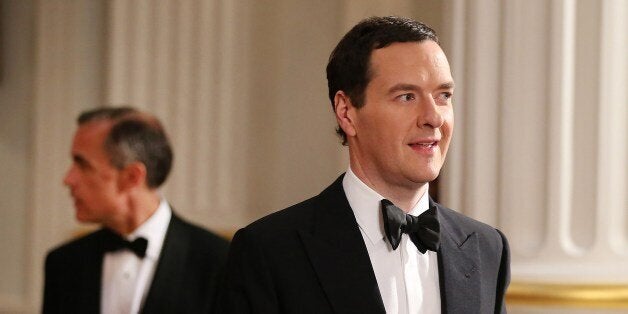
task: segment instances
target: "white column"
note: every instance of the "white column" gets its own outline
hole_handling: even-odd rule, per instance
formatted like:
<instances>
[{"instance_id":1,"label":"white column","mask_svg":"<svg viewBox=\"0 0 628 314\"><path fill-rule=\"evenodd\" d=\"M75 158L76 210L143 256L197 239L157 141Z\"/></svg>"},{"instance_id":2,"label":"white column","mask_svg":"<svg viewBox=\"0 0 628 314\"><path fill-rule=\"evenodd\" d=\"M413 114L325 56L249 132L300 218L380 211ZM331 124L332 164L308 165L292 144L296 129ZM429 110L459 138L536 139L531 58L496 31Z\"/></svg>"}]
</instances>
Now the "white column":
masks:
<instances>
[{"instance_id":1,"label":"white column","mask_svg":"<svg viewBox=\"0 0 628 314\"><path fill-rule=\"evenodd\" d=\"M602 7L600 70L600 79L598 131L599 137L598 186L596 192L598 196L596 207L606 209L608 214L602 216L598 223L599 228L598 239L608 239L609 249L616 253L624 256L628 255L628 205L627 201L628 189L628 129L627 125L628 115L628 42L627 38L628 26L626 20L628 16L628 4L622 0L608 0L603 2Z\"/></svg>"},{"instance_id":2,"label":"white column","mask_svg":"<svg viewBox=\"0 0 628 314\"><path fill-rule=\"evenodd\" d=\"M506 233L511 243L513 280L561 283L627 283L628 275L625 267L628 263L627 152L627 81L628 3L622 0L588 1L563 0L557 1L526 0L484 1L447 1L450 15L443 20L451 22L442 37L449 52L457 87L454 103L457 122L453 145L442 181L443 202L474 217L498 227Z\"/></svg>"},{"instance_id":3,"label":"white column","mask_svg":"<svg viewBox=\"0 0 628 314\"><path fill-rule=\"evenodd\" d=\"M101 102L102 82L102 45L104 36L103 19L103 7L99 2L55 0L51 1L38 1L35 7L36 15L35 61L33 115L32 178L32 197L27 234L30 244L28 272L24 279L28 282L28 295L25 307L28 312L37 312L41 303L44 254L54 246L75 236L80 229L75 222L73 207L67 190L62 185L63 176L72 161L69 155L71 141L76 124L75 120L78 113L84 109L96 106Z\"/></svg>"},{"instance_id":4,"label":"white column","mask_svg":"<svg viewBox=\"0 0 628 314\"><path fill-rule=\"evenodd\" d=\"M109 3L106 103L113 105L128 104L149 110L161 118L172 139L175 151L175 167L164 188L164 194L184 216L216 230L232 231L267 213L286 207L319 191L334 179L341 149L333 135L334 118L327 101L324 77L324 63L331 49L324 43L335 24L320 21L323 17L328 18L334 3L320 4L304 1L273 1L266 3L251 1L136 1L114 0ZM321 158L312 151L320 152L326 158Z\"/></svg>"},{"instance_id":5,"label":"white column","mask_svg":"<svg viewBox=\"0 0 628 314\"><path fill-rule=\"evenodd\" d=\"M214 227L227 228L245 219L234 208L243 208L245 198L231 197L238 194L246 195L247 191L236 180L243 177L240 169L235 166L238 158L235 152L237 144L246 146L246 142L232 140L232 135L239 133L239 119L246 116L244 106L237 106L239 99L233 99L239 89L245 87L246 81L238 79L247 73L234 73L235 62L239 61L235 33L239 27L245 27L246 13L242 10L237 10L234 2L204 1L162 1L158 3L146 0L136 1L115 0L109 3L109 25L110 32L108 57L109 66L106 95L107 103L111 105L127 104L148 110L158 115L164 123L175 148L175 167L164 189L164 193L179 211L200 221L212 221Z\"/></svg>"}]
</instances>

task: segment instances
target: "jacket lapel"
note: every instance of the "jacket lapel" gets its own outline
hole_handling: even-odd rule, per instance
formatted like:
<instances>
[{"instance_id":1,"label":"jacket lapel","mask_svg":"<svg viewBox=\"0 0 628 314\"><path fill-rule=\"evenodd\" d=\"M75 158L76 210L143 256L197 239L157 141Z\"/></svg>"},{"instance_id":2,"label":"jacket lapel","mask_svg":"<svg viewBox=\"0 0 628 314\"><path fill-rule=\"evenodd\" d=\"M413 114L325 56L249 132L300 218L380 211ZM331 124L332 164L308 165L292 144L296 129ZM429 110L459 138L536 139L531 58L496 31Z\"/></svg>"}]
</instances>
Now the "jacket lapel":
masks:
<instances>
[{"instance_id":1,"label":"jacket lapel","mask_svg":"<svg viewBox=\"0 0 628 314\"><path fill-rule=\"evenodd\" d=\"M475 232L468 233L463 230L453 223L453 218L446 208L434 203L437 208L438 216L441 226L441 245L438 253L439 267L439 273L442 307L442 313L479 313L480 309L480 301L478 297L478 292L481 288L481 275L479 272L479 249L477 236Z\"/></svg>"},{"instance_id":2,"label":"jacket lapel","mask_svg":"<svg viewBox=\"0 0 628 314\"><path fill-rule=\"evenodd\" d=\"M181 261L186 260L186 256L189 248L189 242L181 228L181 221L173 212L164 241L162 249L152 282L143 307L140 312L145 313L172 312L167 309L176 307L176 303L171 301L178 298L172 294L182 290L177 287L179 280L179 270L185 265L181 265Z\"/></svg>"},{"instance_id":3,"label":"jacket lapel","mask_svg":"<svg viewBox=\"0 0 628 314\"><path fill-rule=\"evenodd\" d=\"M80 268L81 274L77 277L82 279L75 283L82 287L76 290L79 291L79 296L75 299L77 303L77 308L80 312L93 313L99 313L100 309L102 284L102 271L104 256L104 252L103 237L105 233L105 230L100 230L95 236L96 245L88 247L89 251L83 256L84 260L83 267Z\"/></svg>"},{"instance_id":4,"label":"jacket lapel","mask_svg":"<svg viewBox=\"0 0 628 314\"><path fill-rule=\"evenodd\" d=\"M342 188L342 175L328 188L319 195L315 204L317 211L311 230L301 230L299 234L309 258L328 299L336 313L385 313L384 307L369 256L357 223Z\"/></svg>"}]
</instances>

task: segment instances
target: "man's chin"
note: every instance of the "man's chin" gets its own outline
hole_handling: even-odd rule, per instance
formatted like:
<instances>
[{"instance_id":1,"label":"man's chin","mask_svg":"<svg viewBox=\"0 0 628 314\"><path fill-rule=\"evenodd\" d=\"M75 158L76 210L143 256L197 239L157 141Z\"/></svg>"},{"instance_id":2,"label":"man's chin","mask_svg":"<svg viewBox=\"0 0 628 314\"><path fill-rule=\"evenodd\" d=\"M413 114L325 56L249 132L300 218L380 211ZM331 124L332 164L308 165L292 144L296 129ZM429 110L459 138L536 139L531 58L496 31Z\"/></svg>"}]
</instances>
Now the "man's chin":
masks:
<instances>
[{"instance_id":1,"label":"man's chin","mask_svg":"<svg viewBox=\"0 0 628 314\"><path fill-rule=\"evenodd\" d=\"M434 180L438 176L440 172L442 167L442 163L440 162L440 158L432 158L428 160L421 160L413 165L407 170L410 171L414 181L421 182L430 182Z\"/></svg>"},{"instance_id":2,"label":"man's chin","mask_svg":"<svg viewBox=\"0 0 628 314\"><path fill-rule=\"evenodd\" d=\"M93 222L93 218L91 217L90 217L84 213L82 213L78 209L75 215L75 219L79 222L82 223L91 223Z\"/></svg>"},{"instance_id":3,"label":"man's chin","mask_svg":"<svg viewBox=\"0 0 628 314\"><path fill-rule=\"evenodd\" d=\"M434 169L434 170L425 171L425 170L418 172L414 177L413 175L412 181L418 184L424 184L429 183L433 181L438 177L439 173L439 171Z\"/></svg>"}]
</instances>

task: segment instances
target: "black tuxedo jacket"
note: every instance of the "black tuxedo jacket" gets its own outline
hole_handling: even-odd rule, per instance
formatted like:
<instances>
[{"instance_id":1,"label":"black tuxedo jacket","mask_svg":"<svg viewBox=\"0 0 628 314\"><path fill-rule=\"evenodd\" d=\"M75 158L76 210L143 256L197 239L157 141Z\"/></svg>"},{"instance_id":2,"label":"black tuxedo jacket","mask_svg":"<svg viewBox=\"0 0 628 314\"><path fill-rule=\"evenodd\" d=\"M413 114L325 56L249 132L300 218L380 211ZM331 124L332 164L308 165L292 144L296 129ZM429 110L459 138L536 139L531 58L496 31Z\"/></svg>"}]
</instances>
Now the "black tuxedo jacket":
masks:
<instances>
[{"instance_id":1,"label":"black tuxedo jacket","mask_svg":"<svg viewBox=\"0 0 628 314\"><path fill-rule=\"evenodd\" d=\"M301 203L263 218L238 231L232 242L224 280L219 299L218 313L386 313L363 238L343 190L341 177L320 194ZM441 227L441 246L438 254L442 309L442 313L505 313L504 296L509 280L509 254L507 240L498 230L435 203Z\"/></svg>"},{"instance_id":2,"label":"black tuxedo jacket","mask_svg":"<svg viewBox=\"0 0 628 314\"><path fill-rule=\"evenodd\" d=\"M223 269L228 250L227 241L207 231L184 221L173 213L165 238L153 279L141 313L209 313L213 305L219 274ZM43 313L100 313L100 308L102 263L104 254L102 242L104 231L100 230L62 246L50 252L46 259Z\"/></svg>"}]
</instances>

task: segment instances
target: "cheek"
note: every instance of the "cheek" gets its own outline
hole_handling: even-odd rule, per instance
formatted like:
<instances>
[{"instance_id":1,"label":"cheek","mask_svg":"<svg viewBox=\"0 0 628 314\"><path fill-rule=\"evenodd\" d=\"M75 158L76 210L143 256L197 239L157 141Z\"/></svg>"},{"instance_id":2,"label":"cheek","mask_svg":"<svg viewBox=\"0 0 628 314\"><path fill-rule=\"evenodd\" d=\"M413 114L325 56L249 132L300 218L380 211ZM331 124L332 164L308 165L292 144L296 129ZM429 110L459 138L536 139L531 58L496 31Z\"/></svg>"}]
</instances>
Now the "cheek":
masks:
<instances>
[{"instance_id":1,"label":"cheek","mask_svg":"<svg viewBox=\"0 0 628 314\"><path fill-rule=\"evenodd\" d=\"M454 126L454 117L453 112L451 108L448 108L444 113L443 111L442 116L444 120L443 126L442 124L441 128L442 136L450 138L453 132Z\"/></svg>"},{"instance_id":2,"label":"cheek","mask_svg":"<svg viewBox=\"0 0 628 314\"><path fill-rule=\"evenodd\" d=\"M441 149L443 156L446 155L448 148L452 138L454 127L454 119L453 112L450 110L443 114L444 122L440 129L441 131L442 141Z\"/></svg>"},{"instance_id":3,"label":"cheek","mask_svg":"<svg viewBox=\"0 0 628 314\"><path fill-rule=\"evenodd\" d=\"M358 138L362 141L371 142L381 142L382 139L385 138L388 131L386 128L386 121L380 116L366 112L362 112L364 113L356 120L357 122L355 125Z\"/></svg>"},{"instance_id":4,"label":"cheek","mask_svg":"<svg viewBox=\"0 0 628 314\"><path fill-rule=\"evenodd\" d=\"M115 170L108 170L100 172L97 178L98 181L101 186L106 189L110 189L114 190L116 189L119 178L118 174Z\"/></svg>"},{"instance_id":5,"label":"cheek","mask_svg":"<svg viewBox=\"0 0 628 314\"><path fill-rule=\"evenodd\" d=\"M88 176L90 177L85 177L81 185L84 192L90 194L92 198L101 198L106 195L110 194L112 190L112 184L110 180L105 180L100 176Z\"/></svg>"}]
</instances>

